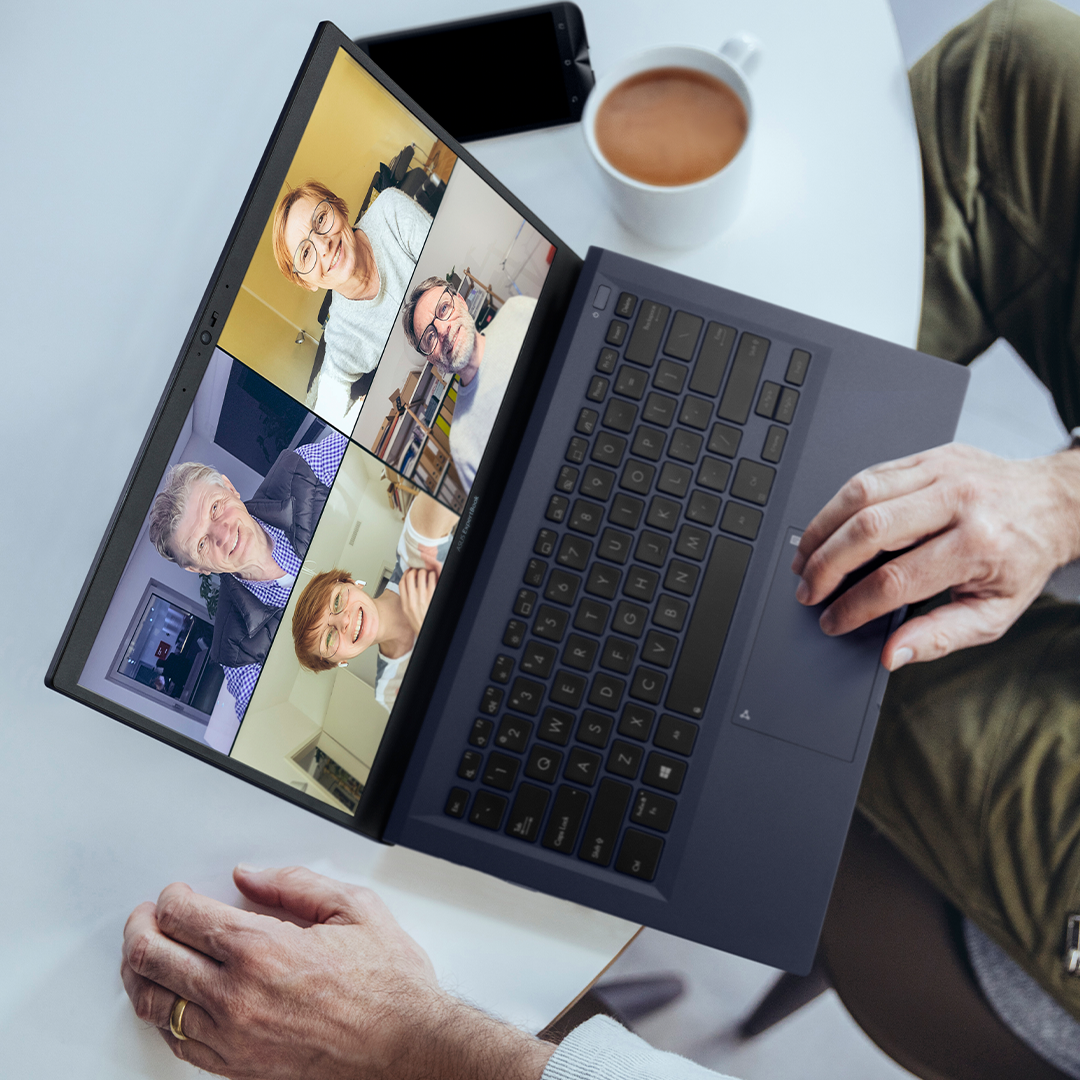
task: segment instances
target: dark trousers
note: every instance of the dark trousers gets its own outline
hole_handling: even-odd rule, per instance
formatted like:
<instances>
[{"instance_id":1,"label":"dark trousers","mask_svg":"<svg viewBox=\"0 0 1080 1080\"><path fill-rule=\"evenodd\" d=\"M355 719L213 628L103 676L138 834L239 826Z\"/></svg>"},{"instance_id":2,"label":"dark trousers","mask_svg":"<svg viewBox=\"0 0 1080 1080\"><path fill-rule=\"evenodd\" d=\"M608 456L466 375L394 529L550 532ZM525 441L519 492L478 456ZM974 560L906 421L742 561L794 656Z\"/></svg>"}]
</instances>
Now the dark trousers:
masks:
<instances>
[{"instance_id":1,"label":"dark trousers","mask_svg":"<svg viewBox=\"0 0 1080 1080\"><path fill-rule=\"evenodd\" d=\"M1080 606L1039 600L1001 641L900 670L890 681L858 806L946 896L979 925L1080 1020L1080 974L1068 974L1065 961L1067 917L1080 913ZM924 295L918 348L950 360L968 363L1000 336L1008 340L1050 390L1067 427L1080 426L1080 18L1047 0L998 0L943 38L911 71L911 85L923 158L927 228Z\"/></svg>"}]
</instances>

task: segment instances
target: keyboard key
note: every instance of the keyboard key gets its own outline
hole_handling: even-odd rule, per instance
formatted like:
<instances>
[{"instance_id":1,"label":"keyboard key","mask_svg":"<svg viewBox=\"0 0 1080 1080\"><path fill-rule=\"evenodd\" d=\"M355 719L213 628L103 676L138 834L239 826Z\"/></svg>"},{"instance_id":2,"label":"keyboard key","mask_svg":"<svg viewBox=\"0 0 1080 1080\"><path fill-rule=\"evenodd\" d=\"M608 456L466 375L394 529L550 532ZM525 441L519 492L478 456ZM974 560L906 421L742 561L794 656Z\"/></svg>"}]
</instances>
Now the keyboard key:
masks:
<instances>
[{"instance_id":1,"label":"keyboard key","mask_svg":"<svg viewBox=\"0 0 1080 1080\"><path fill-rule=\"evenodd\" d=\"M589 465L586 469L580 485L580 490L583 494L607 501L617 476L612 472L594 465Z\"/></svg>"},{"instance_id":2,"label":"keyboard key","mask_svg":"<svg viewBox=\"0 0 1080 1080\"><path fill-rule=\"evenodd\" d=\"M623 712L618 728L618 733L622 736L644 742L648 740L655 714L652 710L633 704L627 704Z\"/></svg>"},{"instance_id":3,"label":"keyboard key","mask_svg":"<svg viewBox=\"0 0 1080 1080\"><path fill-rule=\"evenodd\" d=\"M600 431L595 440L591 457L595 461L614 466L618 466L622 459L626 446L626 440L620 436L604 431Z\"/></svg>"},{"instance_id":4,"label":"keyboard key","mask_svg":"<svg viewBox=\"0 0 1080 1080\"><path fill-rule=\"evenodd\" d=\"M563 773L563 779L590 787L595 784L602 760L601 755L583 749L579 747L573 747L570 752Z\"/></svg>"},{"instance_id":5,"label":"keyboard key","mask_svg":"<svg viewBox=\"0 0 1080 1080\"><path fill-rule=\"evenodd\" d=\"M696 585L700 570L697 566L677 560L672 560L665 575L664 588L686 596L692 595Z\"/></svg>"},{"instance_id":6,"label":"keyboard key","mask_svg":"<svg viewBox=\"0 0 1080 1080\"><path fill-rule=\"evenodd\" d=\"M738 450L739 443L741 439L741 431L723 424L714 424L707 447L710 452L725 457L734 458Z\"/></svg>"},{"instance_id":7,"label":"keyboard key","mask_svg":"<svg viewBox=\"0 0 1080 1080\"><path fill-rule=\"evenodd\" d=\"M571 708L576 708L580 706L586 687L587 681L584 677L565 670L559 670L555 676L549 694L550 699L558 705L562 705Z\"/></svg>"},{"instance_id":8,"label":"keyboard key","mask_svg":"<svg viewBox=\"0 0 1080 1080\"><path fill-rule=\"evenodd\" d=\"M618 347L622 345L626 339L627 332L629 328L627 323L620 320L612 320L607 332L605 339L607 344Z\"/></svg>"},{"instance_id":9,"label":"keyboard key","mask_svg":"<svg viewBox=\"0 0 1080 1080\"><path fill-rule=\"evenodd\" d=\"M486 748L490 741L494 726L491 720L484 718L476 718L473 722L468 739L468 742L472 745L481 748Z\"/></svg>"},{"instance_id":10,"label":"keyboard key","mask_svg":"<svg viewBox=\"0 0 1080 1080\"><path fill-rule=\"evenodd\" d=\"M627 461L619 482L620 486L628 490L644 495L648 494L656 471L655 467L632 458Z\"/></svg>"},{"instance_id":11,"label":"keyboard key","mask_svg":"<svg viewBox=\"0 0 1080 1080\"><path fill-rule=\"evenodd\" d=\"M594 676L588 699L589 703L597 708L613 711L617 709L621 702L623 693L625 689L625 681L603 673L598 673Z\"/></svg>"},{"instance_id":12,"label":"keyboard key","mask_svg":"<svg viewBox=\"0 0 1080 1080\"><path fill-rule=\"evenodd\" d=\"M499 683L507 683L513 671L514 665L514 658L504 655L497 656L489 677L491 681Z\"/></svg>"},{"instance_id":13,"label":"keyboard key","mask_svg":"<svg viewBox=\"0 0 1080 1080\"><path fill-rule=\"evenodd\" d=\"M592 669L599 646L597 641L589 639L577 634L570 634L563 652L562 663L579 670L588 671Z\"/></svg>"},{"instance_id":14,"label":"keyboard key","mask_svg":"<svg viewBox=\"0 0 1080 1080\"><path fill-rule=\"evenodd\" d=\"M640 369L624 365L619 371L615 385L615 392L639 401L643 396L647 387L647 374Z\"/></svg>"},{"instance_id":15,"label":"keyboard key","mask_svg":"<svg viewBox=\"0 0 1080 1080\"><path fill-rule=\"evenodd\" d=\"M594 537L599 530L603 516L603 507L583 499L579 499L575 501L569 521L569 527L575 530Z\"/></svg>"},{"instance_id":16,"label":"keyboard key","mask_svg":"<svg viewBox=\"0 0 1080 1080\"><path fill-rule=\"evenodd\" d=\"M601 780L583 836L579 854L580 859L602 866L608 866L614 857L616 840L632 794L631 786L606 778Z\"/></svg>"},{"instance_id":17,"label":"keyboard key","mask_svg":"<svg viewBox=\"0 0 1080 1080\"><path fill-rule=\"evenodd\" d=\"M543 698L544 690L543 685L530 679L519 676L513 683L508 701L508 707L516 711L531 715L537 715Z\"/></svg>"},{"instance_id":18,"label":"keyboard key","mask_svg":"<svg viewBox=\"0 0 1080 1080\"><path fill-rule=\"evenodd\" d=\"M633 428L637 418L638 406L626 401L616 398L612 398L606 407L603 422L606 427L625 434L630 432Z\"/></svg>"},{"instance_id":19,"label":"keyboard key","mask_svg":"<svg viewBox=\"0 0 1080 1080\"><path fill-rule=\"evenodd\" d=\"M653 497L646 520L650 526L672 532L676 528L681 509L681 504L658 495Z\"/></svg>"},{"instance_id":20,"label":"keyboard key","mask_svg":"<svg viewBox=\"0 0 1080 1080\"><path fill-rule=\"evenodd\" d=\"M533 586L538 586L542 584L548 569L547 563L540 559L530 559L524 574L524 580L526 584Z\"/></svg>"},{"instance_id":21,"label":"keyboard key","mask_svg":"<svg viewBox=\"0 0 1080 1080\"><path fill-rule=\"evenodd\" d=\"M647 635L642 647L642 659L661 667L669 668L673 662L678 646L678 639L655 630L650 630Z\"/></svg>"},{"instance_id":22,"label":"keyboard key","mask_svg":"<svg viewBox=\"0 0 1080 1080\"><path fill-rule=\"evenodd\" d=\"M711 419L713 406L711 401L689 395L685 400L679 415L679 422L693 428L703 431L707 428Z\"/></svg>"},{"instance_id":23,"label":"keyboard key","mask_svg":"<svg viewBox=\"0 0 1080 1080\"><path fill-rule=\"evenodd\" d=\"M558 533L552 530L544 528L539 531L533 549L534 553L542 556L548 559L554 553L556 544L558 540Z\"/></svg>"},{"instance_id":24,"label":"keyboard key","mask_svg":"<svg viewBox=\"0 0 1080 1080\"><path fill-rule=\"evenodd\" d=\"M533 843L538 837L544 811L550 798L550 792L545 789L523 783L518 790L512 805L505 830L506 834Z\"/></svg>"},{"instance_id":25,"label":"keyboard key","mask_svg":"<svg viewBox=\"0 0 1080 1080\"><path fill-rule=\"evenodd\" d=\"M756 539L763 515L759 510L729 501L722 516L720 526L722 530L744 538L750 540Z\"/></svg>"},{"instance_id":26,"label":"keyboard key","mask_svg":"<svg viewBox=\"0 0 1080 1080\"><path fill-rule=\"evenodd\" d=\"M547 749L538 745L534 745L526 762L524 773L527 777L547 783L552 783L556 780L562 761L563 756L560 752Z\"/></svg>"},{"instance_id":27,"label":"keyboard key","mask_svg":"<svg viewBox=\"0 0 1080 1080\"><path fill-rule=\"evenodd\" d=\"M590 381L586 396L588 400L599 403L603 401L606 396L610 381L600 376L593 376Z\"/></svg>"},{"instance_id":28,"label":"keyboard key","mask_svg":"<svg viewBox=\"0 0 1080 1080\"><path fill-rule=\"evenodd\" d=\"M682 365L666 359L660 359L653 377L653 386L660 390L679 395L682 391L687 373L687 369Z\"/></svg>"},{"instance_id":29,"label":"keyboard key","mask_svg":"<svg viewBox=\"0 0 1080 1080\"><path fill-rule=\"evenodd\" d=\"M600 540L597 553L600 557L619 564L624 564L629 556L633 537L628 534L612 528L605 528ZM635 513L633 507L626 507L621 514L622 518L634 517L634 524L640 513L640 508Z\"/></svg>"},{"instance_id":30,"label":"keyboard key","mask_svg":"<svg viewBox=\"0 0 1080 1080\"><path fill-rule=\"evenodd\" d=\"M620 740L616 740L613 745L606 764L606 770L619 776L630 779L635 779L638 773L644 753L642 748Z\"/></svg>"},{"instance_id":31,"label":"keyboard key","mask_svg":"<svg viewBox=\"0 0 1080 1080\"><path fill-rule=\"evenodd\" d=\"M762 451L760 456L766 461L776 463L780 461L786 440L787 434L786 430L772 425L768 431Z\"/></svg>"},{"instance_id":32,"label":"keyboard key","mask_svg":"<svg viewBox=\"0 0 1080 1080\"><path fill-rule=\"evenodd\" d=\"M508 623L502 639L502 644L507 647L516 648L520 646L527 631L527 624L518 620L510 619Z\"/></svg>"},{"instance_id":33,"label":"keyboard key","mask_svg":"<svg viewBox=\"0 0 1080 1080\"><path fill-rule=\"evenodd\" d=\"M616 871L647 881L654 881L664 841L660 838L632 829L627 829L623 839L616 865Z\"/></svg>"},{"instance_id":34,"label":"keyboard key","mask_svg":"<svg viewBox=\"0 0 1080 1080\"><path fill-rule=\"evenodd\" d=\"M546 707L538 724L537 734L538 738L564 747L569 740L575 718L573 714L551 707Z\"/></svg>"},{"instance_id":35,"label":"keyboard key","mask_svg":"<svg viewBox=\"0 0 1080 1080\"><path fill-rule=\"evenodd\" d=\"M697 460L704 440L701 435L681 429L676 429L671 439L668 450L670 456L678 460L694 464Z\"/></svg>"},{"instance_id":36,"label":"keyboard key","mask_svg":"<svg viewBox=\"0 0 1080 1080\"><path fill-rule=\"evenodd\" d=\"M714 322L709 322L690 382L690 390L714 398L718 394L736 336L736 329Z\"/></svg>"},{"instance_id":37,"label":"keyboard key","mask_svg":"<svg viewBox=\"0 0 1080 1080\"><path fill-rule=\"evenodd\" d=\"M444 813L452 817L461 819L464 816L467 805L470 792L466 789L458 787L453 787L450 792L444 808Z\"/></svg>"},{"instance_id":38,"label":"keyboard key","mask_svg":"<svg viewBox=\"0 0 1080 1080\"><path fill-rule=\"evenodd\" d=\"M731 494L738 498L764 506L767 502L776 473L775 469L748 459L741 459L737 466L731 490Z\"/></svg>"},{"instance_id":39,"label":"keyboard key","mask_svg":"<svg viewBox=\"0 0 1080 1080\"><path fill-rule=\"evenodd\" d=\"M602 348L596 365L598 370L605 374L613 374L619 358L618 352L610 348Z\"/></svg>"},{"instance_id":40,"label":"keyboard key","mask_svg":"<svg viewBox=\"0 0 1080 1080\"><path fill-rule=\"evenodd\" d=\"M810 360L810 354L804 350L794 349L791 355L785 377L785 381L797 386L803 385Z\"/></svg>"},{"instance_id":41,"label":"keyboard key","mask_svg":"<svg viewBox=\"0 0 1080 1080\"><path fill-rule=\"evenodd\" d=\"M560 469L555 485L558 491L569 494L575 490L577 479L579 474L578 470L570 466L563 465Z\"/></svg>"},{"instance_id":42,"label":"keyboard key","mask_svg":"<svg viewBox=\"0 0 1080 1080\"><path fill-rule=\"evenodd\" d=\"M664 344L664 353L689 362L692 358L704 319L681 311L677 311L672 321L672 325Z\"/></svg>"},{"instance_id":43,"label":"keyboard key","mask_svg":"<svg viewBox=\"0 0 1080 1080\"><path fill-rule=\"evenodd\" d=\"M483 694L479 708L481 712L487 715L496 715L500 709L504 696L504 691L496 687L487 687Z\"/></svg>"},{"instance_id":44,"label":"keyboard key","mask_svg":"<svg viewBox=\"0 0 1080 1080\"><path fill-rule=\"evenodd\" d=\"M601 656L600 665L605 668L628 675L632 668L637 649L635 644L612 636L605 641Z\"/></svg>"},{"instance_id":45,"label":"keyboard key","mask_svg":"<svg viewBox=\"0 0 1080 1080\"><path fill-rule=\"evenodd\" d=\"M656 588L659 583L659 573L637 566L633 566L628 572L623 588L624 594L633 598L647 602L651 602Z\"/></svg>"},{"instance_id":46,"label":"keyboard key","mask_svg":"<svg viewBox=\"0 0 1080 1080\"><path fill-rule=\"evenodd\" d=\"M653 623L671 630L680 631L683 627L689 608L688 602L684 600L664 594L658 600L653 619Z\"/></svg>"},{"instance_id":47,"label":"keyboard key","mask_svg":"<svg viewBox=\"0 0 1080 1080\"><path fill-rule=\"evenodd\" d=\"M459 763L457 774L460 778L471 781L476 779L483 761L483 755L475 751L465 751Z\"/></svg>"},{"instance_id":48,"label":"keyboard key","mask_svg":"<svg viewBox=\"0 0 1080 1080\"><path fill-rule=\"evenodd\" d=\"M614 524L629 528L636 528L645 505L643 501L632 496L619 492L613 500L608 515L608 520Z\"/></svg>"},{"instance_id":49,"label":"keyboard key","mask_svg":"<svg viewBox=\"0 0 1080 1080\"><path fill-rule=\"evenodd\" d=\"M657 484L659 490L668 494L681 498L685 497L693 476L692 470L684 465L679 465L673 462L665 462L661 470L660 478Z\"/></svg>"},{"instance_id":50,"label":"keyboard key","mask_svg":"<svg viewBox=\"0 0 1080 1080\"><path fill-rule=\"evenodd\" d=\"M639 667L635 672L628 691L630 696L638 700L644 701L649 704L658 704L662 695L667 679L666 675L649 668Z\"/></svg>"},{"instance_id":51,"label":"keyboard key","mask_svg":"<svg viewBox=\"0 0 1080 1080\"><path fill-rule=\"evenodd\" d=\"M780 395L781 387L776 382L765 381L762 385L755 410L756 414L765 418L772 418Z\"/></svg>"},{"instance_id":52,"label":"keyboard key","mask_svg":"<svg viewBox=\"0 0 1080 1080\"><path fill-rule=\"evenodd\" d=\"M640 534L637 546L635 550L634 557L642 562L655 566L662 566L666 559L670 544L670 538L648 531L644 531Z\"/></svg>"},{"instance_id":53,"label":"keyboard key","mask_svg":"<svg viewBox=\"0 0 1080 1080\"><path fill-rule=\"evenodd\" d=\"M565 456L566 460L574 464L581 464L585 459L589 446L588 441L575 435L570 441Z\"/></svg>"},{"instance_id":54,"label":"keyboard key","mask_svg":"<svg viewBox=\"0 0 1080 1080\"><path fill-rule=\"evenodd\" d=\"M723 491L730 476L731 470L731 465L716 458L705 456L698 474L698 483L705 487L718 491Z\"/></svg>"},{"instance_id":55,"label":"keyboard key","mask_svg":"<svg viewBox=\"0 0 1080 1080\"><path fill-rule=\"evenodd\" d=\"M552 568L544 594L545 599L569 606L573 604L576 598L581 579L578 575L560 569Z\"/></svg>"},{"instance_id":56,"label":"keyboard key","mask_svg":"<svg viewBox=\"0 0 1080 1080\"><path fill-rule=\"evenodd\" d=\"M588 745L603 749L607 745L614 722L612 717L602 713L587 709L583 713L577 732L577 740Z\"/></svg>"},{"instance_id":57,"label":"keyboard key","mask_svg":"<svg viewBox=\"0 0 1080 1080\"><path fill-rule=\"evenodd\" d=\"M516 758L493 750L489 755L482 779L483 783L501 790L508 791L512 789L520 766L520 761Z\"/></svg>"},{"instance_id":58,"label":"keyboard key","mask_svg":"<svg viewBox=\"0 0 1080 1080\"><path fill-rule=\"evenodd\" d=\"M644 790L640 790L635 799L630 818L635 822L665 832L669 830L677 804L675 800Z\"/></svg>"},{"instance_id":59,"label":"keyboard key","mask_svg":"<svg viewBox=\"0 0 1080 1080\"><path fill-rule=\"evenodd\" d=\"M613 631L631 636L638 639L644 632L648 615L648 609L639 605L624 600L619 602L612 624Z\"/></svg>"},{"instance_id":60,"label":"keyboard key","mask_svg":"<svg viewBox=\"0 0 1080 1080\"><path fill-rule=\"evenodd\" d=\"M698 727L689 721L662 713L653 742L657 747L684 755L690 755L696 740Z\"/></svg>"},{"instance_id":61,"label":"keyboard key","mask_svg":"<svg viewBox=\"0 0 1080 1080\"><path fill-rule=\"evenodd\" d=\"M566 611L553 608L548 605L541 605L537 612L537 616L533 628L534 633L538 636L551 641L561 642L569 617Z\"/></svg>"},{"instance_id":62,"label":"keyboard key","mask_svg":"<svg viewBox=\"0 0 1080 1080\"><path fill-rule=\"evenodd\" d=\"M789 388L785 388L782 392L775 416L776 420L784 424L790 424L794 416L796 406L798 402L799 395L796 390Z\"/></svg>"},{"instance_id":63,"label":"keyboard key","mask_svg":"<svg viewBox=\"0 0 1080 1080\"><path fill-rule=\"evenodd\" d=\"M701 561L708 551L709 535L706 531L693 525L685 524L681 527L676 546L676 550L678 554Z\"/></svg>"},{"instance_id":64,"label":"keyboard key","mask_svg":"<svg viewBox=\"0 0 1080 1080\"><path fill-rule=\"evenodd\" d=\"M644 366L651 366L658 351L663 331L671 308L650 300L643 300L635 325L625 352L626 359Z\"/></svg>"},{"instance_id":65,"label":"keyboard key","mask_svg":"<svg viewBox=\"0 0 1080 1080\"><path fill-rule=\"evenodd\" d=\"M471 823L493 830L498 830L508 803L508 798L488 791L482 790L477 792L469 818Z\"/></svg>"},{"instance_id":66,"label":"keyboard key","mask_svg":"<svg viewBox=\"0 0 1080 1080\"><path fill-rule=\"evenodd\" d=\"M731 371L718 412L720 418L743 424L747 420L770 344L768 340L745 331L740 339Z\"/></svg>"},{"instance_id":67,"label":"keyboard key","mask_svg":"<svg viewBox=\"0 0 1080 1080\"><path fill-rule=\"evenodd\" d=\"M551 813L541 842L543 847L569 855L573 850L589 800L588 792L564 785L557 790Z\"/></svg>"},{"instance_id":68,"label":"keyboard key","mask_svg":"<svg viewBox=\"0 0 1080 1080\"><path fill-rule=\"evenodd\" d=\"M687 766L686 762L678 760L656 752L651 752L648 757L642 777L643 783L676 794L681 790L684 780Z\"/></svg>"},{"instance_id":69,"label":"keyboard key","mask_svg":"<svg viewBox=\"0 0 1080 1080\"><path fill-rule=\"evenodd\" d=\"M715 670L720 658L752 550L751 546L719 536L713 546L666 700L668 709L699 718L703 713Z\"/></svg>"},{"instance_id":70,"label":"keyboard key","mask_svg":"<svg viewBox=\"0 0 1080 1080\"><path fill-rule=\"evenodd\" d=\"M585 408L581 409L574 429L581 435L592 435L599 419L599 415L595 410Z\"/></svg>"},{"instance_id":71,"label":"keyboard key","mask_svg":"<svg viewBox=\"0 0 1080 1080\"><path fill-rule=\"evenodd\" d=\"M638 428L635 432L630 451L636 456L645 458L651 461L657 461L661 457L666 436L662 432L644 426Z\"/></svg>"},{"instance_id":72,"label":"keyboard key","mask_svg":"<svg viewBox=\"0 0 1080 1080\"><path fill-rule=\"evenodd\" d=\"M608 599L614 599L617 594L618 587L621 576L621 571L595 563L590 569L585 585L585 592Z\"/></svg>"},{"instance_id":73,"label":"keyboard key","mask_svg":"<svg viewBox=\"0 0 1080 1080\"><path fill-rule=\"evenodd\" d=\"M576 570L584 570L588 564L593 548L593 543L587 539L569 534L565 534L560 543L555 562Z\"/></svg>"},{"instance_id":74,"label":"keyboard key","mask_svg":"<svg viewBox=\"0 0 1080 1080\"><path fill-rule=\"evenodd\" d=\"M520 663L521 670L530 675L545 679L549 676L557 657L557 651L554 647L535 640L529 640L523 652Z\"/></svg>"},{"instance_id":75,"label":"keyboard key","mask_svg":"<svg viewBox=\"0 0 1080 1080\"><path fill-rule=\"evenodd\" d=\"M624 318L629 318L633 313L637 303L637 297L627 292L622 292L617 302L615 310L618 315Z\"/></svg>"},{"instance_id":76,"label":"keyboard key","mask_svg":"<svg viewBox=\"0 0 1080 1080\"><path fill-rule=\"evenodd\" d=\"M686 517L690 520L703 525L712 526L718 517L721 501L718 497L696 489L692 494L686 508Z\"/></svg>"},{"instance_id":77,"label":"keyboard key","mask_svg":"<svg viewBox=\"0 0 1080 1080\"><path fill-rule=\"evenodd\" d=\"M678 404L677 400L656 392L650 392L642 413L643 420L666 427L671 425Z\"/></svg>"},{"instance_id":78,"label":"keyboard key","mask_svg":"<svg viewBox=\"0 0 1080 1080\"><path fill-rule=\"evenodd\" d=\"M527 746L533 725L528 721L508 715L502 719L495 737L496 745L503 749L519 753L523 752Z\"/></svg>"},{"instance_id":79,"label":"keyboard key","mask_svg":"<svg viewBox=\"0 0 1080 1080\"><path fill-rule=\"evenodd\" d=\"M555 523L562 523L565 517L569 504L569 500L563 496L559 495L552 495L545 513L546 519Z\"/></svg>"},{"instance_id":80,"label":"keyboard key","mask_svg":"<svg viewBox=\"0 0 1080 1080\"><path fill-rule=\"evenodd\" d=\"M576 629L599 636L604 633L611 610L610 605L586 598L581 601L578 607L573 624ZM591 668L591 658L586 669ZM572 638L578 636L572 634ZM581 666L579 663L573 666Z\"/></svg>"}]
</instances>

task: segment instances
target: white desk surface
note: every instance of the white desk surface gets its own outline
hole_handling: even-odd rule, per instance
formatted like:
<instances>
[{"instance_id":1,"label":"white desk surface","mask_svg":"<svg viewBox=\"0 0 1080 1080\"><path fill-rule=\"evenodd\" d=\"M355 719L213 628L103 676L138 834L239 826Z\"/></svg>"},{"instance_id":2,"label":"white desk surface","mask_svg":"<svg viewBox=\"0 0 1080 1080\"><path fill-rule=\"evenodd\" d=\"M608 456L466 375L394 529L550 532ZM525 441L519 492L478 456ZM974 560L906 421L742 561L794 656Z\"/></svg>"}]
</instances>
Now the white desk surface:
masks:
<instances>
[{"instance_id":1,"label":"white desk surface","mask_svg":"<svg viewBox=\"0 0 1080 1080\"><path fill-rule=\"evenodd\" d=\"M0 1074L38 1078L190 1076L128 1010L118 977L120 932L127 911L176 878L223 899L235 898L228 871L240 859L264 866L294 862L371 883L432 954L448 983L480 1003L536 1029L556 1014L612 957L632 930L628 924L537 896L416 855L377 847L44 689L41 680L174 359L318 19L328 17L354 36L450 16L444 4L374 4L366 0L194 0L165 6L117 0L105 6L41 1L8 9L0 48L3 244L0 271L4 384L0 407L7 512L1 542L7 579L0 653L0 866ZM886 0L730 0L721 5L704 0L582 0L597 72L625 54L667 41L716 45L736 30L751 30L765 43L762 63L752 80L759 116L751 195L741 218L726 236L687 254L654 253L623 231L603 205L578 129L569 128L475 145L479 157L580 254L594 242L910 345L914 339L921 285L921 192L917 145L898 42ZM482 70L459 75L479 95L518 92L516 87L484 86ZM501 0L463 0L458 15L499 8Z\"/></svg>"}]
</instances>

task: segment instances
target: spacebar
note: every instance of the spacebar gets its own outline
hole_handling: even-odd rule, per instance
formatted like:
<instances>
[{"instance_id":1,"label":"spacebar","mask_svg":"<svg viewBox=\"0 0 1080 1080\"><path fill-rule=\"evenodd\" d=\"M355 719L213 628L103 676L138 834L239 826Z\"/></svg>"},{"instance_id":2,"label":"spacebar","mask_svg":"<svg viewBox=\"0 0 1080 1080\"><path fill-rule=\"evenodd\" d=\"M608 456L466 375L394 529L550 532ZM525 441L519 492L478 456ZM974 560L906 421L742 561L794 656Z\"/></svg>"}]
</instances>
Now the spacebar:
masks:
<instances>
[{"instance_id":1,"label":"spacebar","mask_svg":"<svg viewBox=\"0 0 1080 1080\"><path fill-rule=\"evenodd\" d=\"M718 537L714 545L666 701L667 708L695 717L702 717L713 679L725 642L738 596L752 550L751 546L723 537Z\"/></svg>"}]
</instances>

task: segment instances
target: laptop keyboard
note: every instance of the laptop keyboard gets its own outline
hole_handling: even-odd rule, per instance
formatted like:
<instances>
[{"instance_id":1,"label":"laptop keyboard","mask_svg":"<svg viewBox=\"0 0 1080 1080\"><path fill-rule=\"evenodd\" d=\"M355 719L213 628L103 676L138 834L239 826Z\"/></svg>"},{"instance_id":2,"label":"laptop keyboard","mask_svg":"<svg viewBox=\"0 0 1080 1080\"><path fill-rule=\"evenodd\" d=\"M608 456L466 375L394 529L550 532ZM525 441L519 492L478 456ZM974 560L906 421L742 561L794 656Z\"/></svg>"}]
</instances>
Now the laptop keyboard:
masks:
<instances>
[{"instance_id":1,"label":"laptop keyboard","mask_svg":"<svg viewBox=\"0 0 1080 1080\"><path fill-rule=\"evenodd\" d=\"M710 688L775 480L811 358L806 350L792 350L782 383L762 379L769 339L625 292L619 296L562 461L552 465L552 487L542 527L522 568L522 579L444 808L451 817L650 882L654 879L687 775ZM766 434L752 445L745 425L752 414L770 421Z\"/></svg>"}]
</instances>

